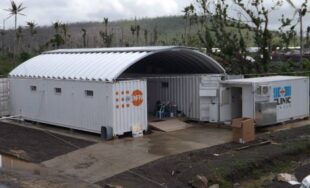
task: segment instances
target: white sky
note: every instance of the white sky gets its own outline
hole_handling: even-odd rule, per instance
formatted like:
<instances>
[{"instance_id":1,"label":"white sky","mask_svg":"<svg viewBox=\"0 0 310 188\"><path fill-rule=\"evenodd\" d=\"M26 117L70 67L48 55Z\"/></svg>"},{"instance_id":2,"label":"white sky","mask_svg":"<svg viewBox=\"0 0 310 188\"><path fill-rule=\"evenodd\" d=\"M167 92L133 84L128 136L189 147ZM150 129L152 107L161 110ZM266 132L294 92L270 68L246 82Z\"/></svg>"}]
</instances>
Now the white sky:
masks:
<instances>
[{"instance_id":1,"label":"white sky","mask_svg":"<svg viewBox=\"0 0 310 188\"><path fill-rule=\"evenodd\" d=\"M67 23L71 22L92 21L102 21L104 17L108 17L110 20L129 19L147 17L154 17L168 15L174 15L181 14L182 9L192 1L190 0L15 0L15 2L19 3L23 2L23 6L28 7L23 11L26 17L20 16L18 21L21 25L25 23L25 21L34 21L40 25L48 25L55 21L59 21ZM7 17L8 13L2 9L10 8L10 0L0 0L0 25L2 25L2 20ZM5 24L9 27L13 27L14 19L9 19Z\"/></svg>"},{"instance_id":2,"label":"white sky","mask_svg":"<svg viewBox=\"0 0 310 188\"><path fill-rule=\"evenodd\" d=\"M135 17L140 18L173 15L182 15L182 9L186 6L195 1L196 0L14 0L18 4L22 2L25 7L28 7L22 12L27 16L19 16L18 23L20 25L25 25L25 21L33 21L40 25L49 25L56 21L67 23L73 22L92 21L102 21L104 17L108 17L110 20L131 19ZM273 13L271 17L270 24L271 28L276 29L279 25L279 20L282 14L289 16L293 15L294 11L286 2L281 9ZM2 20L8 17L8 12L3 10L10 7L10 0L0 0L0 26L2 26ZM15 20L11 18L5 22L8 28L12 28ZM310 12L308 16L304 17L305 27L310 25ZM300 6L303 0L293 0L297 6ZM265 0L268 5L275 0Z\"/></svg>"}]
</instances>

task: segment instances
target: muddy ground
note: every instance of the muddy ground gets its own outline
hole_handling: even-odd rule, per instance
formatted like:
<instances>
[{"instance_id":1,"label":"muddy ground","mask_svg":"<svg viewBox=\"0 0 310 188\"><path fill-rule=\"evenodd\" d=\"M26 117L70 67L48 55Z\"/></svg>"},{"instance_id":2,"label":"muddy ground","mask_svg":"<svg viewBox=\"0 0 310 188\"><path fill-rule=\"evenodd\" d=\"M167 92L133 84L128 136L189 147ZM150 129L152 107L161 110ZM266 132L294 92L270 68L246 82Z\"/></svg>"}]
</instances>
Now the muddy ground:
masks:
<instances>
[{"instance_id":1,"label":"muddy ground","mask_svg":"<svg viewBox=\"0 0 310 188\"><path fill-rule=\"evenodd\" d=\"M93 142L82 140L64 136L54 134L47 131L42 131L10 124L0 123L0 153L5 154L12 155L21 159L32 162L37 163L51 159L57 156L62 155L87 146L93 144Z\"/></svg>"},{"instance_id":2,"label":"muddy ground","mask_svg":"<svg viewBox=\"0 0 310 188\"><path fill-rule=\"evenodd\" d=\"M97 183L103 186L107 184L118 185L126 187L192 187L196 180L197 175L205 177L209 180L209 184L219 183L221 187L233 187L234 184L245 179L250 179L256 176L260 176L273 168L277 167L277 163L288 163L295 159L297 164L299 160L310 159L310 125L307 126L268 134L260 135L255 142L247 144L252 146L259 143L267 143L262 145L241 149L244 145L234 143L224 144L204 149L189 152L164 158L158 160L128 171ZM307 174L307 168L303 168L303 173Z\"/></svg>"},{"instance_id":3,"label":"muddy ground","mask_svg":"<svg viewBox=\"0 0 310 188\"><path fill-rule=\"evenodd\" d=\"M50 172L47 174L40 174L40 172L39 171L34 174L29 174L28 172L18 171L6 171L0 170L0 187L3 188L87 188L99 188L99 186L92 184L87 183L72 177L61 175L58 174L54 172Z\"/></svg>"}]
</instances>

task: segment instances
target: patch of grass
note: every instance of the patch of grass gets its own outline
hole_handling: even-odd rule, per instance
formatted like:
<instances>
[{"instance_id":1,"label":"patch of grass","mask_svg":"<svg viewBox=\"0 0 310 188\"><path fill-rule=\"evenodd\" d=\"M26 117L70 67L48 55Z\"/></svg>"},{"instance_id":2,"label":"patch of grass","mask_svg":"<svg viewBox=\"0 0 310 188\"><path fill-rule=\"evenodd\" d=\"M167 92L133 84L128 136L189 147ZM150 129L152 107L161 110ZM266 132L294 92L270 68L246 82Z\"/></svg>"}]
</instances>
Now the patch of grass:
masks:
<instances>
[{"instance_id":1,"label":"patch of grass","mask_svg":"<svg viewBox=\"0 0 310 188\"><path fill-rule=\"evenodd\" d=\"M233 155L227 156L218 163L210 163L208 171L211 173L209 176L213 181L221 185L221 187L231 187L233 183L237 182L243 179L258 179L263 176L271 172L277 173L284 172L291 172L292 168L297 167L297 162L295 162L300 156L309 155L310 153L310 139L300 139L298 140L291 140L290 142L284 143L281 145L273 145L265 146L257 148L257 151L246 150L242 152Z\"/></svg>"}]
</instances>

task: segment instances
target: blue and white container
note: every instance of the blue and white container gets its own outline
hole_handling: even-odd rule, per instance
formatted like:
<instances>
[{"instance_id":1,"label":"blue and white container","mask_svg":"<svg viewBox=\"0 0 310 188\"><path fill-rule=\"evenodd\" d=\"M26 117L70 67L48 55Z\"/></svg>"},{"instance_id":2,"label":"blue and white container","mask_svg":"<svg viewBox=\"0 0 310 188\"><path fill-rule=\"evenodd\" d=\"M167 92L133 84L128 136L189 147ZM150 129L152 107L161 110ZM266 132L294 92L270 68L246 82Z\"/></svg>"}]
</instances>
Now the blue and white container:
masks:
<instances>
[{"instance_id":1,"label":"blue and white container","mask_svg":"<svg viewBox=\"0 0 310 188\"><path fill-rule=\"evenodd\" d=\"M239 117L244 117L255 118L257 126L269 125L292 120L305 118L309 116L309 77L285 76L271 76L269 77L263 77L243 79L228 80L223 82L222 84L220 105L222 109L222 116L221 120L224 121Z\"/></svg>"}]
</instances>

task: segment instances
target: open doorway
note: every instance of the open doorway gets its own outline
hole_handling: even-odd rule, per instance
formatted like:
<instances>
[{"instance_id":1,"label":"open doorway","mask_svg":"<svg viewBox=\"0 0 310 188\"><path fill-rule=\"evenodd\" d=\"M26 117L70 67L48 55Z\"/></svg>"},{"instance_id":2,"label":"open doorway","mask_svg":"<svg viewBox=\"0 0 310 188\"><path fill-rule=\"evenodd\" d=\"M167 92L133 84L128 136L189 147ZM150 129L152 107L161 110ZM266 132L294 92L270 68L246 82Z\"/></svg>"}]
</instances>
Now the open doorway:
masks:
<instances>
[{"instance_id":1,"label":"open doorway","mask_svg":"<svg viewBox=\"0 0 310 188\"><path fill-rule=\"evenodd\" d=\"M199 78L198 76L166 76L162 77L153 77L147 79L148 97L148 111L150 119L153 116L160 119L180 117L185 116L190 118L199 117L197 114L198 110L196 109L198 100L196 101L197 97L193 96L198 96Z\"/></svg>"},{"instance_id":2,"label":"open doorway","mask_svg":"<svg viewBox=\"0 0 310 188\"><path fill-rule=\"evenodd\" d=\"M231 90L231 117L232 119L242 117L242 88L240 87L232 87Z\"/></svg>"}]
</instances>

